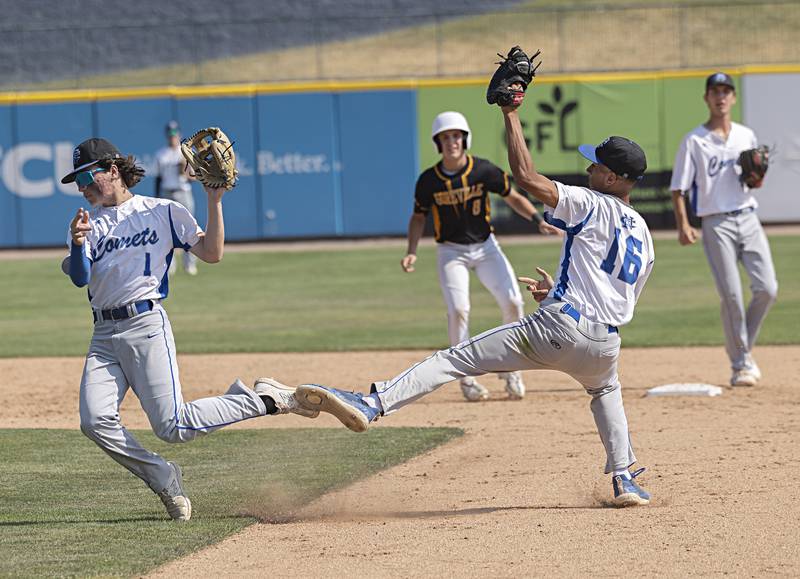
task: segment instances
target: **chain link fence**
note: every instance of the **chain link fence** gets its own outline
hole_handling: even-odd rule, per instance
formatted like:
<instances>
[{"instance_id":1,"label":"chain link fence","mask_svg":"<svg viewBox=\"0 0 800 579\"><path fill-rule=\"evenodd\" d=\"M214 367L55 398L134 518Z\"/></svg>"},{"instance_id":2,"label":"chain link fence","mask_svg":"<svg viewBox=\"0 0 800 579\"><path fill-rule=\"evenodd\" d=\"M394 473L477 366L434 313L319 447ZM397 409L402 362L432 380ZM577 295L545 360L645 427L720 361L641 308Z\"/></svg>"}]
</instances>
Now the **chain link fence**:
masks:
<instances>
[{"instance_id":1,"label":"chain link fence","mask_svg":"<svg viewBox=\"0 0 800 579\"><path fill-rule=\"evenodd\" d=\"M56 26L41 18L32 26L9 19L0 28L0 90L96 88L136 86L305 81L378 80L482 76L494 70L495 55L518 43L530 51L540 47L546 72L624 71L741 66L761 64L800 63L800 1L789 1L688 4L662 4L526 7L507 2L492 6L493 12L459 16L451 12L422 11L416 3L392 3L393 9L382 11L349 5L337 15L336 6L299 13L289 10L266 16L255 2L245 14L235 11L212 22L191 19L189 11L150 15L149 20L122 18L100 27L90 18L65 19Z\"/></svg>"}]
</instances>

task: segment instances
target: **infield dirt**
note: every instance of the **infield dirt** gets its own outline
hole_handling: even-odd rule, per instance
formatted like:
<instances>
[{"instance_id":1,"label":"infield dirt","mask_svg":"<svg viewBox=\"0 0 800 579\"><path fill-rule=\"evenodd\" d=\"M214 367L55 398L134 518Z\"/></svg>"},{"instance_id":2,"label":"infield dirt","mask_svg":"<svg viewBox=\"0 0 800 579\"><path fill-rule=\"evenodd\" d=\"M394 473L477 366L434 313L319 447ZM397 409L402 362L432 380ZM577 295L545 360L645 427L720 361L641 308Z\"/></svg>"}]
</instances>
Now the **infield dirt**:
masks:
<instances>
[{"instance_id":1,"label":"infield dirt","mask_svg":"<svg viewBox=\"0 0 800 579\"><path fill-rule=\"evenodd\" d=\"M758 348L755 353L765 377L756 389L726 389L721 397L646 398L647 387L674 382L705 382L724 386L730 376L722 348L623 349L621 371L625 401L639 464L649 468L641 480L654 497L651 506L621 510L607 507L611 492L609 477L603 474L604 454L581 386L557 372L526 372L529 395L520 402L507 401L497 377L485 378L494 398L486 403L465 403L455 383L378 422L376 426L457 426L467 432L462 438L312 503L286 522L257 524L219 544L155 571L153 577L248 576L312 577L516 576L724 575L751 576L800 574L800 543L797 538L800 513L795 491L800 472L800 398L797 385L800 346ZM387 379L429 353L420 351L386 352L179 356L186 400L218 394L237 376L251 383L259 375L271 375L290 384L313 381L363 391L372 379ZM78 385L83 362L81 358L0 359L0 423L3 427L78 428ZM294 416L252 420L235 428L335 427L339 423L327 415L313 422ZM127 427L147 428L147 422L134 396L128 395L121 414Z\"/></svg>"}]
</instances>

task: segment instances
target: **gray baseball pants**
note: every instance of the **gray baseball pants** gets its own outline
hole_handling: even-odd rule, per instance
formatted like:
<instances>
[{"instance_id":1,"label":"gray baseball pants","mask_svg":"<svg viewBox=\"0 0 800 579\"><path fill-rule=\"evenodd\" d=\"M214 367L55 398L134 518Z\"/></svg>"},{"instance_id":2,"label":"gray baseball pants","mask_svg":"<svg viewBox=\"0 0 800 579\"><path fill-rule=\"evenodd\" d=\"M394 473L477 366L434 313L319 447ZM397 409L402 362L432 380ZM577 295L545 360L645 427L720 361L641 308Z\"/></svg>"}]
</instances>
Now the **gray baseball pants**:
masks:
<instances>
[{"instance_id":1,"label":"gray baseball pants","mask_svg":"<svg viewBox=\"0 0 800 579\"><path fill-rule=\"evenodd\" d=\"M747 357L753 348L764 320L770 308L777 298L778 284L767 237L755 212L749 211L738 215L722 214L702 217L703 245L721 301L721 315L725 337L726 350L734 371L747 367ZM738 268L738 261L741 261L750 280L752 298L745 312L742 284Z\"/></svg>"},{"instance_id":2,"label":"gray baseball pants","mask_svg":"<svg viewBox=\"0 0 800 579\"><path fill-rule=\"evenodd\" d=\"M535 369L553 369L566 373L581 383L592 398L590 405L607 457L605 473L626 469L636 461L630 440L627 420L624 410L617 366L621 340L617 332L610 332L608 326L591 322L582 317L577 321L561 310L565 304L548 298L536 312L516 322L497 327L450 348L438 352L388 381L375 383L372 388L378 395L386 415L393 412L447 383L467 376Z\"/></svg>"},{"instance_id":3,"label":"gray baseball pants","mask_svg":"<svg viewBox=\"0 0 800 579\"><path fill-rule=\"evenodd\" d=\"M226 394L185 403L182 397L173 334L165 311L158 303L152 311L122 321L100 321L96 323L85 365L80 390L80 412L81 430L112 458L146 483L156 494L169 486L174 476L174 471L161 456L145 449L120 422L119 407L130 387L136 394L156 436L168 442L187 442L230 424L266 414L266 407L257 394L238 380L232 384Z\"/></svg>"}]
</instances>

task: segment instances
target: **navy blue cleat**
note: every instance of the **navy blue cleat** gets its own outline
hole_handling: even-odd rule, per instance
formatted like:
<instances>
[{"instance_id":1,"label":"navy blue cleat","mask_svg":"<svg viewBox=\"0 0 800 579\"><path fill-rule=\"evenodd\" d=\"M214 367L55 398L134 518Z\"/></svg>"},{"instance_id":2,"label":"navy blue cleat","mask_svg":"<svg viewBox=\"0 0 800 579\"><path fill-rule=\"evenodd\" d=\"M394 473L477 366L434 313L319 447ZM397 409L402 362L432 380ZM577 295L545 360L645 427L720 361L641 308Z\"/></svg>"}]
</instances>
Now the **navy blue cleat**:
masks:
<instances>
[{"instance_id":1,"label":"navy blue cleat","mask_svg":"<svg viewBox=\"0 0 800 579\"><path fill-rule=\"evenodd\" d=\"M619 507L626 507L649 504L651 498L650 494L639 486L634 479L645 471L645 468L641 468L631 473L631 479L627 479L621 475L612 477L614 496L614 504Z\"/></svg>"},{"instance_id":2,"label":"navy blue cleat","mask_svg":"<svg viewBox=\"0 0 800 579\"><path fill-rule=\"evenodd\" d=\"M331 414L341 421L349 429L356 432L362 432L366 431L370 423L379 416L379 411L364 402L362 394L342 391L334 388L313 384L301 384L296 388L295 396L300 405L308 410L325 412Z\"/></svg>"}]
</instances>

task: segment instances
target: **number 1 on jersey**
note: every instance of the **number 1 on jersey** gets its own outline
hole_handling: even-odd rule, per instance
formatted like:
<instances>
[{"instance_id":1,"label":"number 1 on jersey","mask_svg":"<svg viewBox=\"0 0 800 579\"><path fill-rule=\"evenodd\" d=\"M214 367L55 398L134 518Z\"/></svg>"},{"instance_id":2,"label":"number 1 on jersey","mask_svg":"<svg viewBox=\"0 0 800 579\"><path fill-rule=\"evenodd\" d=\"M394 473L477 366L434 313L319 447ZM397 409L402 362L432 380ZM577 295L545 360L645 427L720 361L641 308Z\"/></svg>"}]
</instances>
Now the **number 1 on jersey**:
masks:
<instances>
[{"instance_id":1,"label":"number 1 on jersey","mask_svg":"<svg viewBox=\"0 0 800 579\"><path fill-rule=\"evenodd\" d=\"M642 265L641 256L641 252L643 245L642 241L632 236L628 236L626 240L626 250L621 269L617 277L622 281L631 285L635 283L637 279ZM615 228L615 236L610 249L606 257L599 267L608 274L611 275L614 269L619 249L620 228Z\"/></svg>"},{"instance_id":2,"label":"number 1 on jersey","mask_svg":"<svg viewBox=\"0 0 800 579\"><path fill-rule=\"evenodd\" d=\"M146 276L150 276L151 274L151 256L149 252L145 252L145 265L143 275Z\"/></svg>"}]
</instances>

